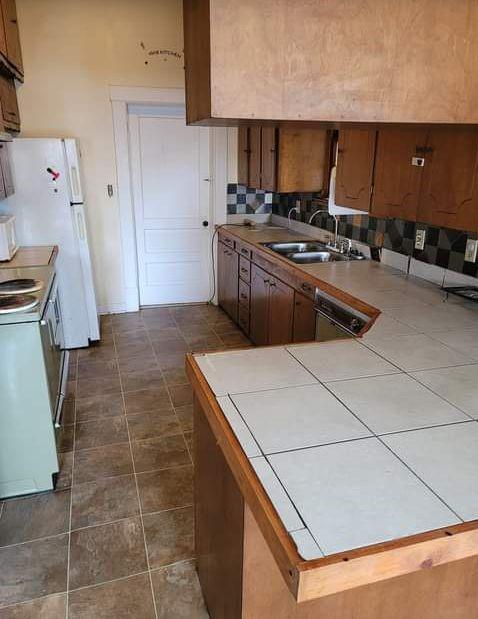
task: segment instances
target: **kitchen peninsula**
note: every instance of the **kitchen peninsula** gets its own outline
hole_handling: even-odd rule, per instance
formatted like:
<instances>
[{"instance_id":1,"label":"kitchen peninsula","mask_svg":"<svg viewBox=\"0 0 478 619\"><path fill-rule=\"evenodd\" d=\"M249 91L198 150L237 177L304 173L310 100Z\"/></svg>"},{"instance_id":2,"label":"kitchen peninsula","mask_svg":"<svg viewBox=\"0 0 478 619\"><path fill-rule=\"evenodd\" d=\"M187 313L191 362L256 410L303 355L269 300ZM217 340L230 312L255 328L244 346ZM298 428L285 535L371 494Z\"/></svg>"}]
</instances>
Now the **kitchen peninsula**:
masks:
<instances>
[{"instance_id":1,"label":"kitchen peninsula","mask_svg":"<svg viewBox=\"0 0 478 619\"><path fill-rule=\"evenodd\" d=\"M295 267L299 276L375 311L370 328L358 338L189 355L186 364L195 395L195 469L196 547L199 575L206 602L213 617L236 617L394 619L409 617L473 617L478 603L476 589L471 584L478 565L478 497L475 486L478 469L478 345L478 314L476 305L446 297L438 287L373 261L341 261ZM238 228L227 233L250 244L252 252L270 237L289 234L283 230L256 233Z\"/></svg>"}]
</instances>

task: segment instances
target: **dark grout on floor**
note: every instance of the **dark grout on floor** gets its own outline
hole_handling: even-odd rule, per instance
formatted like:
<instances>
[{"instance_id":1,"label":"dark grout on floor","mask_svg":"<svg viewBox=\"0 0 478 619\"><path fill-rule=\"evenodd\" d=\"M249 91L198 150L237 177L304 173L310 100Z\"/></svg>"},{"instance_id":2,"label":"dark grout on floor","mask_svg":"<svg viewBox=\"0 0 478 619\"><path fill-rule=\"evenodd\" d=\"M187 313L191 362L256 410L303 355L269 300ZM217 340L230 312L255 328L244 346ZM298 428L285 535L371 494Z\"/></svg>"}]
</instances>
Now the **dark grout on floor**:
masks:
<instances>
[{"instance_id":1,"label":"dark grout on floor","mask_svg":"<svg viewBox=\"0 0 478 619\"><path fill-rule=\"evenodd\" d=\"M184 368L185 352L250 346L248 340L219 308L197 305L166 308L148 308L137 312L102 317L102 344L72 352L63 427L59 444L60 470L55 491L0 501L0 619L114 617L199 619L207 617L195 569L194 552L192 435L192 394Z\"/></svg>"}]
</instances>

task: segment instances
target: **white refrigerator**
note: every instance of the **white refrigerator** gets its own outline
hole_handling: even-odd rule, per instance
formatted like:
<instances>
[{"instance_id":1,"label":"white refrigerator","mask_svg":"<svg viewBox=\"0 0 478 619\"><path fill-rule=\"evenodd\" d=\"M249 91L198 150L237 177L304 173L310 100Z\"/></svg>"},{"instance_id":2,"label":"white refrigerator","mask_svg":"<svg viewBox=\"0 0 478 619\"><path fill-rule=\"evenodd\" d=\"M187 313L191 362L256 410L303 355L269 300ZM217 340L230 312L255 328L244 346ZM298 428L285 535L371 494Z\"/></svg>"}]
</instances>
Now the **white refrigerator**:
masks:
<instances>
[{"instance_id":1,"label":"white refrigerator","mask_svg":"<svg viewBox=\"0 0 478 619\"><path fill-rule=\"evenodd\" d=\"M90 341L100 340L99 322L85 215L85 204L81 173L81 156L77 139L39 138L16 138L10 145L15 192L12 196L0 203L0 211L16 215L16 233L20 245L59 245L59 252L56 265L66 348L88 347Z\"/></svg>"}]
</instances>

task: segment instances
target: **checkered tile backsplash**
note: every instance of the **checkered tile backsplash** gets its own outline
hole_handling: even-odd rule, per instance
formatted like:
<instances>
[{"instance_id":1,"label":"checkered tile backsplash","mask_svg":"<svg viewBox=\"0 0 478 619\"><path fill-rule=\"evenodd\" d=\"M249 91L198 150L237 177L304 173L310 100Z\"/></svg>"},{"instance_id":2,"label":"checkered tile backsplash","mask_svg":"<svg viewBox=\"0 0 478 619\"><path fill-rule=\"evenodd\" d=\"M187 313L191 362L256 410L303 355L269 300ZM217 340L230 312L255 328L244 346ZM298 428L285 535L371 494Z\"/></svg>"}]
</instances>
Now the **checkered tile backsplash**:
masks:
<instances>
[{"instance_id":1,"label":"checkered tile backsplash","mask_svg":"<svg viewBox=\"0 0 478 619\"><path fill-rule=\"evenodd\" d=\"M340 216L339 234L348 238L370 245L386 248L405 255L412 255L415 259L473 277L478 277L478 263L464 262L465 247L468 238L477 238L476 234L463 231L436 228L430 225L396 219L381 219L368 215ZM297 198L301 200L301 221L307 223L312 213L319 208L326 208L326 204L318 194L272 194L272 213L286 217L290 207L295 206ZM333 232L335 221L324 213L318 215L313 222L317 227ZM414 250L415 229L426 229L426 243L423 251Z\"/></svg>"},{"instance_id":2,"label":"checkered tile backsplash","mask_svg":"<svg viewBox=\"0 0 478 619\"><path fill-rule=\"evenodd\" d=\"M272 203L274 194L266 191L247 187L243 185L235 184L228 184L227 191L227 215L240 214L267 214L272 213Z\"/></svg>"}]
</instances>

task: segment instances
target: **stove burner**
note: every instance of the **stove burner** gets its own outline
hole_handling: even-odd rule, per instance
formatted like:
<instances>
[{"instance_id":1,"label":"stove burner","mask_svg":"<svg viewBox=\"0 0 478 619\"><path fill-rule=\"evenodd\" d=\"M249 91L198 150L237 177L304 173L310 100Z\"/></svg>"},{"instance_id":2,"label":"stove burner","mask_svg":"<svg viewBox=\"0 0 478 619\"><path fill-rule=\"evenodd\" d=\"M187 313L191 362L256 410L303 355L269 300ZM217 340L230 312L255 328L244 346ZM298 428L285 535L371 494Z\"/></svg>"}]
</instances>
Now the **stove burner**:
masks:
<instances>
[{"instance_id":1,"label":"stove burner","mask_svg":"<svg viewBox=\"0 0 478 619\"><path fill-rule=\"evenodd\" d=\"M0 282L0 295L24 294L29 293L36 292L40 290L44 287L44 283L40 280L30 279L13 279Z\"/></svg>"},{"instance_id":2,"label":"stove burner","mask_svg":"<svg viewBox=\"0 0 478 619\"><path fill-rule=\"evenodd\" d=\"M32 295L2 295L0 298L0 314L11 313L23 311L30 309L36 306L39 302L37 298Z\"/></svg>"}]
</instances>

